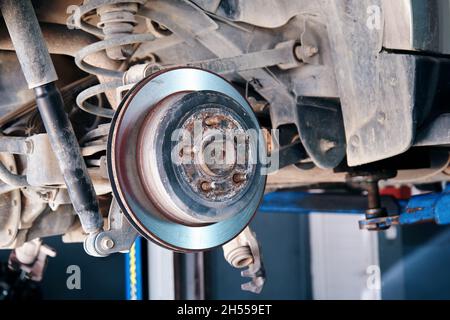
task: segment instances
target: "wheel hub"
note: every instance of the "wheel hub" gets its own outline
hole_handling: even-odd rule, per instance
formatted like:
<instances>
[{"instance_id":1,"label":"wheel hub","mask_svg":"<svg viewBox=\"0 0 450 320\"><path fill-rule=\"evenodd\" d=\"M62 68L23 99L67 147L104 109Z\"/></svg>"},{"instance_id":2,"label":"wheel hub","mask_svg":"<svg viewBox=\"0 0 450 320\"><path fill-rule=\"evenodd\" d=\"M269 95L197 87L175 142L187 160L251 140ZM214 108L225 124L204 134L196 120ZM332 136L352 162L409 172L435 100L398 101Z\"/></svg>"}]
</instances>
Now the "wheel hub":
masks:
<instances>
[{"instance_id":1,"label":"wheel hub","mask_svg":"<svg viewBox=\"0 0 450 320\"><path fill-rule=\"evenodd\" d=\"M201 108L186 120L181 126L193 143L189 145L182 145L180 149L181 163L179 173L180 179L184 179L191 189L206 200L219 202L236 197L248 184L247 176L252 174L252 168L248 161L248 144L245 144L245 130L239 121L237 115L219 106L212 108L208 106ZM244 140L244 145L240 146L240 140Z\"/></svg>"}]
</instances>

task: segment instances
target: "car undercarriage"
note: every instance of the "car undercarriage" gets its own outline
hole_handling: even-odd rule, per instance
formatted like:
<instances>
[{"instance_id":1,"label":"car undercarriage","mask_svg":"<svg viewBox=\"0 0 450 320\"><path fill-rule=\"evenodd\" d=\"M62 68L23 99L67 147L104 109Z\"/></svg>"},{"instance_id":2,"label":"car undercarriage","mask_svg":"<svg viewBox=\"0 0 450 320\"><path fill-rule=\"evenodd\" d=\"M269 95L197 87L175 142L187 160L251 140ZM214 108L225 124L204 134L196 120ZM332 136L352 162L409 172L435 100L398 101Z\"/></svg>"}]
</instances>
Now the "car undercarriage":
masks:
<instances>
[{"instance_id":1,"label":"car undercarriage","mask_svg":"<svg viewBox=\"0 0 450 320\"><path fill-rule=\"evenodd\" d=\"M46 237L61 235L65 243L82 242L88 254L101 257L130 250L138 234L176 252L197 252L223 246L225 259L236 268L249 267L247 275L253 280L245 289L258 293L265 282L256 236L248 227L265 193L286 189L319 190L343 190L368 196L368 210L359 228L378 231L406 221L401 215L392 217L380 203L379 186L407 184L423 190L437 189L450 180L450 43L447 1L333 0L211 0L92 0L24 1L0 0L0 129L0 249L14 249L13 261L24 266L53 254L44 244ZM445 191L433 199L433 212L412 222L442 220L437 209L446 195Z\"/></svg>"}]
</instances>

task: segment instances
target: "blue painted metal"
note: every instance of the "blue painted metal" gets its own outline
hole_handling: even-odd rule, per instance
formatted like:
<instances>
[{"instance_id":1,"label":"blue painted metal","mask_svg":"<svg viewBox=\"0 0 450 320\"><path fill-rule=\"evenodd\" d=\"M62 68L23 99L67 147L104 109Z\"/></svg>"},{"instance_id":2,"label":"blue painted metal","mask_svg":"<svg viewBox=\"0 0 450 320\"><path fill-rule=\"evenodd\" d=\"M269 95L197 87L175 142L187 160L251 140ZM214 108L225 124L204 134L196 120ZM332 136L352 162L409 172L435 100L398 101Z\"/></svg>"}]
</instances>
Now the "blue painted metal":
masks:
<instances>
[{"instance_id":1,"label":"blue painted metal","mask_svg":"<svg viewBox=\"0 0 450 320\"><path fill-rule=\"evenodd\" d=\"M258 210L259 212L266 213L306 214L320 213L343 214L354 214L359 215L364 214L367 207L367 202L366 198L360 195L344 194L317 193L299 192L275 192L266 195ZM390 215L397 215L401 211L401 207L405 205L405 202L397 201L390 197L382 197L382 202L387 208Z\"/></svg>"},{"instance_id":2,"label":"blue painted metal","mask_svg":"<svg viewBox=\"0 0 450 320\"><path fill-rule=\"evenodd\" d=\"M258 212L269 213L313 214L327 213L342 214L365 214L366 206L366 202L365 198L359 195L295 192L278 192L265 195ZM408 225L426 222L433 222L440 225L445 225L450 224L450 185L441 193L434 193L414 196L408 201L398 201L388 197L383 198L386 204L388 199L392 202L388 208L389 218L383 218L383 223L390 225L398 224L403 225ZM391 205L394 200L395 206Z\"/></svg>"},{"instance_id":3,"label":"blue painted metal","mask_svg":"<svg viewBox=\"0 0 450 320\"><path fill-rule=\"evenodd\" d=\"M258 212L275 213L282 213L305 214L317 213L332 212L338 214L360 214L364 212L358 208L351 209L351 208L342 209L337 206L333 209L325 209L317 205L319 201L323 201L327 194L315 194L303 192L278 192L267 194L264 198Z\"/></svg>"},{"instance_id":4,"label":"blue painted metal","mask_svg":"<svg viewBox=\"0 0 450 320\"><path fill-rule=\"evenodd\" d=\"M142 238L138 237L128 253L125 254L126 295L126 300L143 300L143 287L142 264L142 244L141 246Z\"/></svg>"},{"instance_id":5,"label":"blue painted metal","mask_svg":"<svg viewBox=\"0 0 450 320\"><path fill-rule=\"evenodd\" d=\"M450 186L449 184L442 193L435 194L435 193L416 196L412 197L405 209L401 213L399 223L404 225L425 222L434 222L440 225L445 225L450 224Z\"/></svg>"}]
</instances>

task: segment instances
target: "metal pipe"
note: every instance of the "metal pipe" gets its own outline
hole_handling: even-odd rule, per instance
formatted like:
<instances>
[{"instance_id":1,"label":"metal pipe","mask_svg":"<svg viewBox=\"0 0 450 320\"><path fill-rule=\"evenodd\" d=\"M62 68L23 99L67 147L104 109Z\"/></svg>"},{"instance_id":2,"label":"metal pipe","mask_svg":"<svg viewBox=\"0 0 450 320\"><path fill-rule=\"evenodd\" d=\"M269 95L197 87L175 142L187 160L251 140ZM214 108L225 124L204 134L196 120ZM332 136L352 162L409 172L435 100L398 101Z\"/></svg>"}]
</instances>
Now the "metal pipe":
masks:
<instances>
[{"instance_id":1,"label":"metal pipe","mask_svg":"<svg viewBox=\"0 0 450 320\"><path fill-rule=\"evenodd\" d=\"M7 168L0 160L0 195L6 193L22 188L30 186L27 180L27 176L15 174L9 170L14 168ZM17 154L28 154L31 150L31 145L25 138L15 137L5 137L0 135L0 153ZM15 158L11 155L10 155L13 160Z\"/></svg>"},{"instance_id":2,"label":"metal pipe","mask_svg":"<svg viewBox=\"0 0 450 320\"><path fill-rule=\"evenodd\" d=\"M381 207L381 203L379 191L378 181L369 181L366 186L368 201L368 209L377 209Z\"/></svg>"},{"instance_id":3,"label":"metal pipe","mask_svg":"<svg viewBox=\"0 0 450 320\"><path fill-rule=\"evenodd\" d=\"M29 185L27 181L26 176L18 175L11 173L1 161L0 163L0 180L4 182L6 184L12 187L15 187L12 189L15 189L23 187L28 187Z\"/></svg>"},{"instance_id":4,"label":"metal pipe","mask_svg":"<svg viewBox=\"0 0 450 320\"><path fill-rule=\"evenodd\" d=\"M7 184L3 182L0 182L0 195L2 195L11 192L15 190L20 189L20 187L12 186Z\"/></svg>"},{"instance_id":5,"label":"metal pipe","mask_svg":"<svg viewBox=\"0 0 450 320\"><path fill-rule=\"evenodd\" d=\"M56 156L67 187L73 205L79 217L83 228L86 233L96 233L102 229L103 223L94 189L71 124L64 110L62 97L55 84L57 77L55 70L43 37L33 8L29 0L20 1L10 0L2 0L0 4L0 9L2 13L23 71L30 88L35 91L37 105L43 122L49 137L52 148Z\"/></svg>"},{"instance_id":6,"label":"metal pipe","mask_svg":"<svg viewBox=\"0 0 450 320\"><path fill-rule=\"evenodd\" d=\"M20 154L25 155L30 153L32 148L32 143L28 141L27 142L27 138L21 137L7 137L0 135L0 152L4 152L14 154Z\"/></svg>"}]
</instances>

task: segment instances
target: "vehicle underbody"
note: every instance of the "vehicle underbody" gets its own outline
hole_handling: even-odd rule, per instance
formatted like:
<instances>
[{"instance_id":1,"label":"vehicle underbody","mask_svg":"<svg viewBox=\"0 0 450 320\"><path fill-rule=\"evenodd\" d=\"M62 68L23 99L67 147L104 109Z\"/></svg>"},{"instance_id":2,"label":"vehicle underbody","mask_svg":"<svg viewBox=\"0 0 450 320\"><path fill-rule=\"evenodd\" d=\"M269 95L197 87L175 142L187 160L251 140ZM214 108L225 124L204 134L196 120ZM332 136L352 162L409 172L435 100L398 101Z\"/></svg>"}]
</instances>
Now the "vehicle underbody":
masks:
<instances>
[{"instance_id":1,"label":"vehicle underbody","mask_svg":"<svg viewBox=\"0 0 450 320\"><path fill-rule=\"evenodd\" d=\"M449 12L450 3L444 1L336 0L211 0L86 0L83 4L73 0L29 1L2 0L0 7L4 21L0 27L0 245L0 249L40 248L45 237L62 235L65 242L82 242L90 255L103 256L129 250L138 233L169 249L182 252L196 252L224 245L225 257L235 267L254 265L259 256L256 239L247 227L265 193L283 189L345 190L369 195L368 223L361 226L370 230L385 229L380 219L388 218L377 200L379 182L385 185L412 185L423 189L440 186L450 180L450 77L450 37L444 33L449 23L443 12ZM244 139L243 162L238 161L239 143L219 149L225 159L231 153L231 163L205 160L208 147L218 141L214 134L225 135L230 128L239 136L250 130L257 132L255 141ZM182 128L193 140L193 146L184 146L176 153L200 161L193 164L174 163L170 157L174 145L173 132ZM266 155L251 162L253 146ZM198 121L202 137L197 141L194 130ZM261 265L252 268L256 281ZM255 283L251 291L258 291L263 284Z\"/></svg>"}]
</instances>

